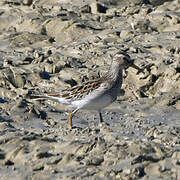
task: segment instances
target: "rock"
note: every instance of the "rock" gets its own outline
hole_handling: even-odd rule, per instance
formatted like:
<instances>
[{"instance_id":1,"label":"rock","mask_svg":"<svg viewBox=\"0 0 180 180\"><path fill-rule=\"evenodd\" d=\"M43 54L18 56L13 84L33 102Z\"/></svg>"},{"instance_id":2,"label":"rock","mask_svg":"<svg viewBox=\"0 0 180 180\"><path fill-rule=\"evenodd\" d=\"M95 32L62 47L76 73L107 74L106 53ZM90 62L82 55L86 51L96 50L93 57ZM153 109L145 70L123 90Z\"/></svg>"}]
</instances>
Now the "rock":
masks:
<instances>
[{"instance_id":1,"label":"rock","mask_svg":"<svg viewBox=\"0 0 180 180\"><path fill-rule=\"evenodd\" d=\"M128 30L122 30L120 34L120 37L123 39L127 39L133 36L132 32Z\"/></svg>"},{"instance_id":2,"label":"rock","mask_svg":"<svg viewBox=\"0 0 180 180\"><path fill-rule=\"evenodd\" d=\"M23 0L23 4L26 5L30 6L32 4L33 0Z\"/></svg>"},{"instance_id":3,"label":"rock","mask_svg":"<svg viewBox=\"0 0 180 180\"><path fill-rule=\"evenodd\" d=\"M106 13L106 12L108 8L105 4L101 3L97 0L92 0L95 2L92 2L90 6L91 8L91 13L95 14L100 13Z\"/></svg>"},{"instance_id":4,"label":"rock","mask_svg":"<svg viewBox=\"0 0 180 180\"><path fill-rule=\"evenodd\" d=\"M151 164L145 168L145 173L152 176L155 175L153 176L157 175L156 176L160 175L161 171L160 173L160 166L157 164Z\"/></svg>"},{"instance_id":5,"label":"rock","mask_svg":"<svg viewBox=\"0 0 180 180\"><path fill-rule=\"evenodd\" d=\"M92 157L92 158L87 160L86 165L89 165L87 166L92 165L96 166L101 165L101 164L104 160L104 158L102 157Z\"/></svg>"}]
</instances>

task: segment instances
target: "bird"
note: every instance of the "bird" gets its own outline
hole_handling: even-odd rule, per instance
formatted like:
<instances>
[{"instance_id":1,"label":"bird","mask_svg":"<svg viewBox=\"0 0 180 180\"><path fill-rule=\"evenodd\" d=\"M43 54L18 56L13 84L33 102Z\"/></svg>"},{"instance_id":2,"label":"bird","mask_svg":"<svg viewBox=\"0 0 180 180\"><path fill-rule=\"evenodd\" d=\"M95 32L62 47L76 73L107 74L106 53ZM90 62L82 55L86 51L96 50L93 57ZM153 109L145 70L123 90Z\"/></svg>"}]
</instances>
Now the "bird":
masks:
<instances>
[{"instance_id":1,"label":"bird","mask_svg":"<svg viewBox=\"0 0 180 180\"><path fill-rule=\"evenodd\" d=\"M99 114L99 119L101 124L103 121L102 112L101 114L102 109L103 109L108 106L116 100L119 93L122 89L121 89L123 81L123 69L125 69L129 67L132 67L138 70L138 73L144 71L136 65L134 64L134 60L124 51L121 50L113 57L111 65L107 73L106 73L101 77L98 78L94 80L90 80L85 82L80 85L77 85L73 87L62 90L58 92L54 92L37 95L31 95L33 96L37 99L47 99L58 102L59 103L64 104L73 109L69 114L69 124L71 129L73 126L72 119L75 113L81 109L92 110L97 110Z\"/></svg>"}]
</instances>

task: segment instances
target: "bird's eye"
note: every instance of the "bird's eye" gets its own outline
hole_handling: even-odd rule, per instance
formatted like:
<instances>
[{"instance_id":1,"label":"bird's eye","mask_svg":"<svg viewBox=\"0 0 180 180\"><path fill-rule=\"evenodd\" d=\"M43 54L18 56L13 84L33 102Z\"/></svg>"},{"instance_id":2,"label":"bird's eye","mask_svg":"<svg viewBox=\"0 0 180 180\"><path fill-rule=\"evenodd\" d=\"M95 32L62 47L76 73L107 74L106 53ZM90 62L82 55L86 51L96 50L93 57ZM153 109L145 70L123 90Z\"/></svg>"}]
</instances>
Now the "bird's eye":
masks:
<instances>
[{"instance_id":1,"label":"bird's eye","mask_svg":"<svg viewBox=\"0 0 180 180\"><path fill-rule=\"evenodd\" d=\"M124 58L122 59L127 61L128 60L127 57L122 57Z\"/></svg>"}]
</instances>

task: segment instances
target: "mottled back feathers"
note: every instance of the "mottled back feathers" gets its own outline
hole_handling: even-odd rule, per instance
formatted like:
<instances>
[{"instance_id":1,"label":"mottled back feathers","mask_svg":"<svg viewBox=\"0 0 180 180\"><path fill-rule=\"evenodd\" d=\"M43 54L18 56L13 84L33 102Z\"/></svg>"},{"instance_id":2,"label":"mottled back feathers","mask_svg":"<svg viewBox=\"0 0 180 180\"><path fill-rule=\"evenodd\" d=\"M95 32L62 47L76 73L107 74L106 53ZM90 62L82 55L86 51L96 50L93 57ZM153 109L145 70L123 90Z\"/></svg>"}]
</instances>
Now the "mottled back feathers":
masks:
<instances>
[{"instance_id":1,"label":"mottled back feathers","mask_svg":"<svg viewBox=\"0 0 180 180\"><path fill-rule=\"evenodd\" d=\"M96 89L98 89L101 85L102 82L104 82L100 79L96 80L90 81L88 81L82 84L83 85L78 85L74 87L65 89L60 92L56 93L47 93L48 96L59 97L63 98L70 101L75 100L81 99L82 98L89 94Z\"/></svg>"}]
</instances>

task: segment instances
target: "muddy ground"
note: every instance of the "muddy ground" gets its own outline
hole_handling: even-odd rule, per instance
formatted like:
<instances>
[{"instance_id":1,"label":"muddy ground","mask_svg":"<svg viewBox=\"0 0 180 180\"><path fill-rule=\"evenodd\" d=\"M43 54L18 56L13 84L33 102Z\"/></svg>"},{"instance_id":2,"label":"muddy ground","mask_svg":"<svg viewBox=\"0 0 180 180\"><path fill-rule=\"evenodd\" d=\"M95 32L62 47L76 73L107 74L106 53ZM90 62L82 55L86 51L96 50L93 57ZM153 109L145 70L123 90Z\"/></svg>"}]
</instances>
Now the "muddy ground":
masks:
<instances>
[{"instance_id":1,"label":"muddy ground","mask_svg":"<svg viewBox=\"0 0 180 180\"><path fill-rule=\"evenodd\" d=\"M158 179L167 180L180 180L180 4L179 0L151 0L147 1L135 0L110 1L56 0L0 0L0 7L0 179L34 180L59 179L110 179L133 180L137 179L150 180ZM135 64L144 69L144 73L137 74L135 70L130 68L124 72L124 80L123 87L124 91L113 104L103 110L104 121L110 125L99 125L99 118L96 111L78 111L73 120L74 128L70 130L68 122L68 108L51 101L35 101L29 97L32 92L40 93L59 90L79 84L90 79L94 79L106 72L110 65L113 57L120 49L125 51L135 60Z\"/></svg>"}]
</instances>

